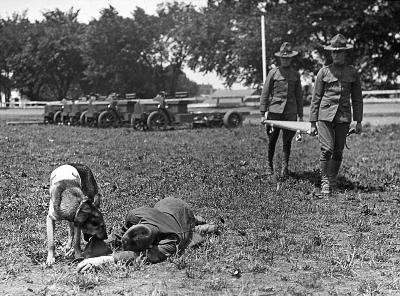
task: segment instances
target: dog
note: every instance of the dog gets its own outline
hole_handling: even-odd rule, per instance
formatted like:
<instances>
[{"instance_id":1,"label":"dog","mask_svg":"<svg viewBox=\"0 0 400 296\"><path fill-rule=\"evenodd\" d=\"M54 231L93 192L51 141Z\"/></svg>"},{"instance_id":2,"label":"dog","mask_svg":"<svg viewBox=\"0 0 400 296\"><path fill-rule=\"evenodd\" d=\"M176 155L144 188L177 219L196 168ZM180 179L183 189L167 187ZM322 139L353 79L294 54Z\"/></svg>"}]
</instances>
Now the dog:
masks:
<instances>
[{"instance_id":1,"label":"dog","mask_svg":"<svg viewBox=\"0 0 400 296\"><path fill-rule=\"evenodd\" d=\"M81 236L81 230L85 241L89 241L90 237L94 236L101 240L107 239L107 235L105 223L100 209L101 195L98 191L98 187L92 171L86 165L80 164L66 164L56 168L51 174L50 179L50 199L47 220L48 257L45 263L49 266L55 263L55 250L54 239L55 221L65 220L69 221L69 237L66 246L66 256L69 257L74 254L75 258L81 258L82 254L80 246Z\"/></svg>"}]
</instances>

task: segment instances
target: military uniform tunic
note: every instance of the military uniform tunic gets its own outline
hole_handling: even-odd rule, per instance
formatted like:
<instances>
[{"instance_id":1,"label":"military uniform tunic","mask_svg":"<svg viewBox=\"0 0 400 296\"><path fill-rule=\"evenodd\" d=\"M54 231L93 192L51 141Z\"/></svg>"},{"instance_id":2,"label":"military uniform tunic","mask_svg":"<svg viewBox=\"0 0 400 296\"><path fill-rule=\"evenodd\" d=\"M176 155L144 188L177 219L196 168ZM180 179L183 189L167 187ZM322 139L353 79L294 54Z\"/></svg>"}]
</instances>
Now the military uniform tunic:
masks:
<instances>
[{"instance_id":1,"label":"military uniform tunic","mask_svg":"<svg viewBox=\"0 0 400 296\"><path fill-rule=\"evenodd\" d=\"M318 131L321 150L320 161L328 161L332 159L337 161L341 161L343 157L343 151L345 144L347 135L352 118L352 108L353 110L353 121L362 122L363 112L363 107L360 78L355 68L347 65L331 65L321 68L317 75L310 111L310 121L314 122L318 121Z\"/></svg>"},{"instance_id":2,"label":"military uniform tunic","mask_svg":"<svg viewBox=\"0 0 400 296\"><path fill-rule=\"evenodd\" d=\"M334 66L333 64L322 68L318 73L315 84L314 93L311 103L310 114L310 122L323 121L345 123L350 123L352 115L351 108L351 104L353 109L353 121L362 122L363 112L363 107L360 78L355 68L347 65L339 66Z\"/></svg>"},{"instance_id":3,"label":"military uniform tunic","mask_svg":"<svg viewBox=\"0 0 400 296\"><path fill-rule=\"evenodd\" d=\"M168 197L157 202L153 208L146 206L134 209L129 212L125 219L124 225L122 225L120 232L114 234L116 240L117 248L121 246L121 239L124 233L132 226L138 224L144 224L150 227L156 238L151 249L146 250L146 255L151 263L159 262L164 260L168 257L175 254L184 251L192 240L193 233L195 226L195 216L187 203L180 199ZM114 258L116 261L129 259L129 256L135 257L133 252L127 251L128 252L114 253Z\"/></svg>"},{"instance_id":4,"label":"military uniform tunic","mask_svg":"<svg viewBox=\"0 0 400 296\"><path fill-rule=\"evenodd\" d=\"M298 72L291 68L285 69L279 67L270 71L267 76L260 99L260 109L261 113L268 112L282 114L296 114L300 117L303 117L303 103L300 76Z\"/></svg>"}]
</instances>

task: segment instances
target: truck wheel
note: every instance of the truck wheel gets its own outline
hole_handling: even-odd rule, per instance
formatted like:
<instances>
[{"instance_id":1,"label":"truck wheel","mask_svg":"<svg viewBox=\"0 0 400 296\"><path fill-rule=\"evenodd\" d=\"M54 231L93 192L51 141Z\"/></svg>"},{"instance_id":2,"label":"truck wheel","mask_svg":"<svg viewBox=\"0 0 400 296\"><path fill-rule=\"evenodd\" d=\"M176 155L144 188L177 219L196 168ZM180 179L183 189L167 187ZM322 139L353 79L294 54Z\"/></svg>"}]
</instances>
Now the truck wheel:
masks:
<instances>
[{"instance_id":1,"label":"truck wheel","mask_svg":"<svg viewBox=\"0 0 400 296\"><path fill-rule=\"evenodd\" d=\"M163 112L158 111L154 111L148 116L147 121L147 125L150 130L161 130L166 128L168 120L166 116Z\"/></svg>"},{"instance_id":2,"label":"truck wheel","mask_svg":"<svg viewBox=\"0 0 400 296\"><path fill-rule=\"evenodd\" d=\"M99 115L98 120L98 127L101 128L105 128L114 126L116 122L116 119L113 113L109 111L104 111Z\"/></svg>"},{"instance_id":3,"label":"truck wheel","mask_svg":"<svg viewBox=\"0 0 400 296\"><path fill-rule=\"evenodd\" d=\"M44 121L45 124L53 124L54 113L53 112L49 112L47 116L45 116Z\"/></svg>"},{"instance_id":4,"label":"truck wheel","mask_svg":"<svg viewBox=\"0 0 400 296\"><path fill-rule=\"evenodd\" d=\"M79 118L79 124L83 126L85 125L86 121L86 117L87 111L86 111L82 112L82 113Z\"/></svg>"},{"instance_id":5,"label":"truck wheel","mask_svg":"<svg viewBox=\"0 0 400 296\"><path fill-rule=\"evenodd\" d=\"M237 127L241 125L243 121L241 114L235 111L231 110L226 113L223 118L223 122L224 126L228 128L232 128Z\"/></svg>"},{"instance_id":6,"label":"truck wheel","mask_svg":"<svg viewBox=\"0 0 400 296\"><path fill-rule=\"evenodd\" d=\"M62 111L58 111L54 114L53 118L53 122L54 124L58 124L62 122Z\"/></svg>"}]
</instances>

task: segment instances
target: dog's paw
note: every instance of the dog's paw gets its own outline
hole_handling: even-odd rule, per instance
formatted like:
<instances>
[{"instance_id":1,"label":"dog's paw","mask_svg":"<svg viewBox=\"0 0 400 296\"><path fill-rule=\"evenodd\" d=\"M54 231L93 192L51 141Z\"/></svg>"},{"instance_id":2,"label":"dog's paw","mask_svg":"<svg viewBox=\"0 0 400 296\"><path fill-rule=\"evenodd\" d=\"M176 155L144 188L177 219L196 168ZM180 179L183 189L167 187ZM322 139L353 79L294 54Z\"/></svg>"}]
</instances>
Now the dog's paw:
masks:
<instances>
[{"instance_id":1,"label":"dog's paw","mask_svg":"<svg viewBox=\"0 0 400 296\"><path fill-rule=\"evenodd\" d=\"M55 257L53 256L48 256L46 262L46 266L50 266L54 264L55 262Z\"/></svg>"},{"instance_id":2,"label":"dog's paw","mask_svg":"<svg viewBox=\"0 0 400 296\"><path fill-rule=\"evenodd\" d=\"M74 258L76 259L83 258L83 252L80 250L75 250L74 253Z\"/></svg>"},{"instance_id":3,"label":"dog's paw","mask_svg":"<svg viewBox=\"0 0 400 296\"><path fill-rule=\"evenodd\" d=\"M70 249L66 249L65 252L65 257L68 258L73 258L75 253L75 252L73 248L68 248Z\"/></svg>"}]
</instances>

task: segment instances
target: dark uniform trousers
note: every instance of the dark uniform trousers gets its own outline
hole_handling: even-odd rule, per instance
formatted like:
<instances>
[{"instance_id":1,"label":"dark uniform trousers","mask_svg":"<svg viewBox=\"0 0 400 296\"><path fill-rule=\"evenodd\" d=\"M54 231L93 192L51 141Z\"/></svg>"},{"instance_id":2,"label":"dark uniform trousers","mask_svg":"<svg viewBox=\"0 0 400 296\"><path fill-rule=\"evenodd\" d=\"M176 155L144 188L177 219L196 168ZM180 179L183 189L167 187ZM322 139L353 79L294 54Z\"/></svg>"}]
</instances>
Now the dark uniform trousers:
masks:
<instances>
[{"instance_id":1,"label":"dark uniform trousers","mask_svg":"<svg viewBox=\"0 0 400 296\"><path fill-rule=\"evenodd\" d=\"M355 121L362 121L362 100L360 80L357 72L354 68L349 66L337 67L331 65L322 68L317 75L313 99L311 103L310 117L310 121L318 121L318 131L321 151L320 160L326 161L331 159L341 161L344 147L352 116L351 104L354 112L353 116Z\"/></svg>"},{"instance_id":2,"label":"dark uniform trousers","mask_svg":"<svg viewBox=\"0 0 400 296\"><path fill-rule=\"evenodd\" d=\"M297 120L297 115L303 118L303 103L301 85L299 73L291 68L285 69L277 68L270 71L265 82L260 99L260 110L262 114L268 111L267 119L272 120L295 121ZM295 132L284 129L282 138L283 144L283 153L282 164L287 168L289 160L291 147L291 142L295 134ZM271 169L273 166L273 159L276 145L280 132L280 128L274 128L273 132L269 133L268 154L268 164Z\"/></svg>"}]
</instances>

